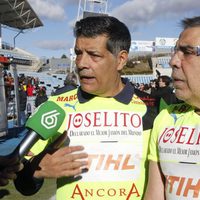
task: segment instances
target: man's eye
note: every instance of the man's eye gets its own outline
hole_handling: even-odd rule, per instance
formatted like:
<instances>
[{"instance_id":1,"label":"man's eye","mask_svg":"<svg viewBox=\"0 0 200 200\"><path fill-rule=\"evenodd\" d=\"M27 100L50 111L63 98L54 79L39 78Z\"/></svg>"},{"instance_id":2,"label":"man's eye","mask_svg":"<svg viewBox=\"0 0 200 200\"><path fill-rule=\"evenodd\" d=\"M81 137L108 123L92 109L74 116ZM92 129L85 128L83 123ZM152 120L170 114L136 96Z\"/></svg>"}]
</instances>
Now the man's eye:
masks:
<instances>
[{"instance_id":1,"label":"man's eye","mask_svg":"<svg viewBox=\"0 0 200 200\"><path fill-rule=\"evenodd\" d=\"M78 55L79 55L83 52L76 50L75 50L75 54Z\"/></svg>"},{"instance_id":2,"label":"man's eye","mask_svg":"<svg viewBox=\"0 0 200 200\"><path fill-rule=\"evenodd\" d=\"M177 49L179 50L185 54L186 55L195 55L196 53L195 49L192 47L187 46L183 47L185 46L181 46Z\"/></svg>"},{"instance_id":3,"label":"man's eye","mask_svg":"<svg viewBox=\"0 0 200 200\"><path fill-rule=\"evenodd\" d=\"M94 53L90 53L90 56L95 57L101 57L99 55Z\"/></svg>"},{"instance_id":4,"label":"man's eye","mask_svg":"<svg viewBox=\"0 0 200 200\"><path fill-rule=\"evenodd\" d=\"M193 49L187 48L186 47L183 51L183 53L187 55L194 54L195 53Z\"/></svg>"},{"instance_id":5,"label":"man's eye","mask_svg":"<svg viewBox=\"0 0 200 200\"><path fill-rule=\"evenodd\" d=\"M199 46L193 47L194 46L189 46L189 45L187 46L175 46L173 50L172 48L172 53L178 53L176 52L180 51L185 55L194 55L199 56L200 54L200 50Z\"/></svg>"}]
</instances>

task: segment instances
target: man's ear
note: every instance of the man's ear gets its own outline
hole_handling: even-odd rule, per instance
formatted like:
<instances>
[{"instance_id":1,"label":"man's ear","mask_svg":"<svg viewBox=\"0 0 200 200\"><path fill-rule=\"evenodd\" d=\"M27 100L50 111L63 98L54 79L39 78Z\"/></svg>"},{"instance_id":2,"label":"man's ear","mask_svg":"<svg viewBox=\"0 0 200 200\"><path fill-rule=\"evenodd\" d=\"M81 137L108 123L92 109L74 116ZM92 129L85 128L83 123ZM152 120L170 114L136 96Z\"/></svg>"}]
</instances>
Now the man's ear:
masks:
<instances>
[{"instance_id":1,"label":"man's ear","mask_svg":"<svg viewBox=\"0 0 200 200\"><path fill-rule=\"evenodd\" d=\"M122 70L124 66L127 62L128 58L128 52L125 50L123 50L119 52L117 58L118 56L118 65L117 70Z\"/></svg>"}]
</instances>

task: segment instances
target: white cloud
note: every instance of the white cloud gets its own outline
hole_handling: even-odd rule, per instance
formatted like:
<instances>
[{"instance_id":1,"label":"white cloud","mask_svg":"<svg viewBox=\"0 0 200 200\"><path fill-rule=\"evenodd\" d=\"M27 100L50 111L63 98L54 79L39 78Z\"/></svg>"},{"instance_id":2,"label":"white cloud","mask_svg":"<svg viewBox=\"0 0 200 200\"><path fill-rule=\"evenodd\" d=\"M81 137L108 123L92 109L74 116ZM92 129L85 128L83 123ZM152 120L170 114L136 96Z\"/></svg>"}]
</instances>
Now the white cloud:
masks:
<instances>
[{"instance_id":1,"label":"white cloud","mask_svg":"<svg viewBox=\"0 0 200 200\"><path fill-rule=\"evenodd\" d=\"M168 31L165 26L165 22L174 21L177 23L184 17L190 17L195 15L199 15L200 0L108 0L108 8L109 14L114 16L126 23L129 28L131 32L134 32L134 34L141 34L141 38L145 38L147 34L156 30L151 30L151 26L147 26L150 24L160 24L155 35L160 34L159 29ZM66 37L66 41L57 41L47 40L39 42L36 45L42 49L51 50L66 50L72 47L74 41L72 28L76 20L79 2L79 0L28 0L30 4L41 19L42 21L44 19L49 22L56 20L64 23L55 23L55 27L53 23L48 23L41 29L45 29L44 34L46 39L47 39L56 32L53 31L57 29L61 35L66 32L69 33ZM147 27L148 29L145 34L137 28L141 28ZM171 33L172 26L169 31L171 35ZM59 36L54 35L55 39ZM48 26L50 24L51 28Z\"/></svg>"},{"instance_id":2,"label":"white cloud","mask_svg":"<svg viewBox=\"0 0 200 200\"><path fill-rule=\"evenodd\" d=\"M77 5L78 5L79 0L63 0L61 1L67 5L71 5L69 4L74 5L72 4Z\"/></svg>"},{"instance_id":3,"label":"white cloud","mask_svg":"<svg viewBox=\"0 0 200 200\"><path fill-rule=\"evenodd\" d=\"M163 0L129 0L131 1L127 1L119 6L118 6L111 11L110 14L117 17L123 21L129 26L136 28L142 24L147 24L152 22L160 18L164 19L167 18L173 19L173 17L181 16L180 17L181 20L183 16L186 17L195 15L199 15L199 13L200 1L194 0L167 0L169 1Z\"/></svg>"},{"instance_id":4,"label":"white cloud","mask_svg":"<svg viewBox=\"0 0 200 200\"><path fill-rule=\"evenodd\" d=\"M69 42L65 41L57 40L51 41L53 40L43 40L45 41L41 41L36 44L36 46L42 49L55 50L64 50L69 49L70 45Z\"/></svg>"},{"instance_id":5,"label":"white cloud","mask_svg":"<svg viewBox=\"0 0 200 200\"><path fill-rule=\"evenodd\" d=\"M63 6L60 1L50 0L28 0L30 4L34 10L41 18L53 20L64 20L66 17L65 11Z\"/></svg>"}]
</instances>

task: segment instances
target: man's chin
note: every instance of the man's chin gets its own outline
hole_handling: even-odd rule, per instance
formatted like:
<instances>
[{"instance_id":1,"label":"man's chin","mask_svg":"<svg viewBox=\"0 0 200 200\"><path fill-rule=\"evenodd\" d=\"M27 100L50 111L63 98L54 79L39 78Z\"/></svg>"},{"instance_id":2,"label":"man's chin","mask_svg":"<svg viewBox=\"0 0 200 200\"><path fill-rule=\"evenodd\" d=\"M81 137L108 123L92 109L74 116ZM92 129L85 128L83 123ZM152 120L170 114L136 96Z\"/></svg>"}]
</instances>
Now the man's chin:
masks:
<instances>
[{"instance_id":1,"label":"man's chin","mask_svg":"<svg viewBox=\"0 0 200 200\"><path fill-rule=\"evenodd\" d=\"M175 89L175 94L178 99L185 101L185 95L183 91L179 89Z\"/></svg>"},{"instance_id":2,"label":"man's chin","mask_svg":"<svg viewBox=\"0 0 200 200\"><path fill-rule=\"evenodd\" d=\"M92 87L88 85L83 85L85 84L81 85L81 89L85 92L91 94L95 94L95 92L96 90Z\"/></svg>"},{"instance_id":3,"label":"man's chin","mask_svg":"<svg viewBox=\"0 0 200 200\"><path fill-rule=\"evenodd\" d=\"M187 93L186 91L180 90L175 90L175 94L178 99L183 101L187 103L188 104L192 105L193 101L193 97L192 99L191 94Z\"/></svg>"}]
</instances>

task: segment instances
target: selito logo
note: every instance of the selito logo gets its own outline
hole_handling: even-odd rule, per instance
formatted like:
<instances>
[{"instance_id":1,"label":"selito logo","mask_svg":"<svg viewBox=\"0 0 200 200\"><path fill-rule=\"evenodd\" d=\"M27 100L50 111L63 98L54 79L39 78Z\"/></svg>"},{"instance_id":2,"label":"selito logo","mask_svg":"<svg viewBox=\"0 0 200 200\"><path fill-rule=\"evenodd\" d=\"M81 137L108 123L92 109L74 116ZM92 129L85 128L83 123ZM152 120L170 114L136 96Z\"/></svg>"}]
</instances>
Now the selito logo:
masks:
<instances>
[{"instance_id":1,"label":"selito logo","mask_svg":"<svg viewBox=\"0 0 200 200\"><path fill-rule=\"evenodd\" d=\"M126 127L124 128L130 127L136 129L138 129L142 127L142 118L140 114L138 113L127 112L115 111L107 111L101 110L103 111L94 111L77 113L73 113L69 114L68 129L70 128L74 129L81 128L101 128L116 127L114 128L121 127Z\"/></svg>"},{"instance_id":2,"label":"selito logo","mask_svg":"<svg viewBox=\"0 0 200 200\"><path fill-rule=\"evenodd\" d=\"M192 127L186 126L182 126L180 127L173 127L165 128L165 129L161 134L159 138L159 143L168 143L172 144L173 143L180 144L195 145L199 145L200 143L200 127Z\"/></svg>"},{"instance_id":3,"label":"selito logo","mask_svg":"<svg viewBox=\"0 0 200 200\"><path fill-rule=\"evenodd\" d=\"M41 123L46 129L50 129L55 127L57 124L58 118L57 116L61 114L56 110L54 110L49 112L48 112L42 115L41 119Z\"/></svg>"}]
</instances>

